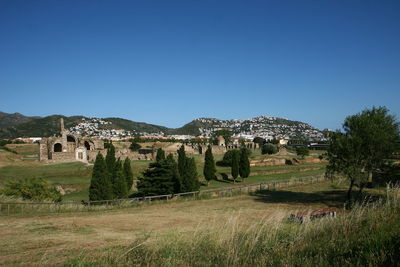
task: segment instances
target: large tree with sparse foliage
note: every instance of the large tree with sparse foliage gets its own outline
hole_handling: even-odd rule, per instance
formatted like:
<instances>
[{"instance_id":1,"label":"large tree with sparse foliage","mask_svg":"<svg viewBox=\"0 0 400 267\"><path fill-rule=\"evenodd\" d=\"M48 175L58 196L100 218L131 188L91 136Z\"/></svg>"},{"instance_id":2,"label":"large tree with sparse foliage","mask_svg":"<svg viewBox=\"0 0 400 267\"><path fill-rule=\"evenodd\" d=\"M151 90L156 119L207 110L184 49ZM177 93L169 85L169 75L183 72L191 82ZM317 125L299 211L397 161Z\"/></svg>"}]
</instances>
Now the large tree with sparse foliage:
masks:
<instances>
[{"instance_id":1,"label":"large tree with sparse foliage","mask_svg":"<svg viewBox=\"0 0 400 267\"><path fill-rule=\"evenodd\" d=\"M203 171L204 177L208 185L210 180L215 179L216 175L216 168L213 155L211 146L208 146L208 147L205 153L205 160L204 167Z\"/></svg>"},{"instance_id":2,"label":"large tree with sparse foliage","mask_svg":"<svg viewBox=\"0 0 400 267\"><path fill-rule=\"evenodd\" d=\"M327 168L327 174L332 175L336 173L341 174L348 178L350 182L347 197L350 202L352 197L351 193L354 186L358 186L360 195L363 189L375 172L379 172L389 157L391 157L396 148L395 142L399 137L399 124L393 115L388 114L389 111L384 107L367 109L358 114L347 117L343 125L343 132L338 131L331 134L330 141L330 146L327 153L327 157L329 161Z\"/></svg>"}]
</instances>

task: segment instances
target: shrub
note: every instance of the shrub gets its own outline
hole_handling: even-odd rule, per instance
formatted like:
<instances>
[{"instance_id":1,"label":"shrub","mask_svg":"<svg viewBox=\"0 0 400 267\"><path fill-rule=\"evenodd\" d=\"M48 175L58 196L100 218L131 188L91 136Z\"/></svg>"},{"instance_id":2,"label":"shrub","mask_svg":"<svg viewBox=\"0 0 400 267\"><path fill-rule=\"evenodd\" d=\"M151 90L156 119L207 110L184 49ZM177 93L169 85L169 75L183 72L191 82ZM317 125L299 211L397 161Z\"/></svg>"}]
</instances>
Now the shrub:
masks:
<instances>
[{"instance_id":1,"label":"shrub","mask_svg":"<svg viewBox=\"0 0 400 267\"><path fill-rule=\"evenodd\" d=\"M276 154L278 151L278 149L276 145L268 143L269 144L265 144L262 146L261 153L264 154Z\"/></svg>"},{"instance_id":2,"label":"shrub","mask_svg":"<svg viewBox=\"0 0 400 267\"><path fill-rule=\"evenodd\" d=\"M25 200L48 201L57 201L57 202L61 201L62 195L58 192L54 186L50 186L46 181L40 178L34 178L32 179L25 179L13 181L8 182L2 192L4 195L17 197L21 198Z\"/></svg>"},{"instance_id":3,"label":"shrub","mask_svg":"<svg viewBox=\"0 0 400 267\"><path fill-rule=\"evenodd\" d=\"M302 158L304 158L304 157L309 155L310 153L309 149L307 147L301 146L303 147L297 147L296 150L296 154Z\"/></svg>"}]
</instances>

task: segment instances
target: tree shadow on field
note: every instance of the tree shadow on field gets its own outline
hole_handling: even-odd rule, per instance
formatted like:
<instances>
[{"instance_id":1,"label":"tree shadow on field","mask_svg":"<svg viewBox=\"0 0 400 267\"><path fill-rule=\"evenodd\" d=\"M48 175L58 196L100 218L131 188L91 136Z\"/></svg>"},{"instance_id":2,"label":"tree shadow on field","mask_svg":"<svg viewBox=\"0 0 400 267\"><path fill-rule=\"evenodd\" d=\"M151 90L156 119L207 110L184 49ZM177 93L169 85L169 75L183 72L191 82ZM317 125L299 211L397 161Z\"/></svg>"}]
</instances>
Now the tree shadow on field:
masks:
<instances>
[{"instance_id":1,"label":"tree shadow on field","mask_svg":"<svg viewBox=\"0 0 400 267\"><path fill-rule=\"evenodd\" d=\"M224 173L218 173L220 174L222 179L216 179L217 182L228 183L234 183L234 180L229 178L228 174ZM236 180L236 183L240 181Z\"/></svg>"},{"instance_id":2,"label":"tree shadow on field","mask_svg":"<svg viewBox=\"0 0 400 267\"><path fill-rule=\"evenodd\" d=\"M301 192L297 192L281 190L259 190L250 194L256 197L255 200L266 203L283 203L306 204L314 204L319 203L324 204L330 207L342 208L345 202L346 198L346 190L335 190L323 191L311 193Z\"/></svg>"}]
</instances>

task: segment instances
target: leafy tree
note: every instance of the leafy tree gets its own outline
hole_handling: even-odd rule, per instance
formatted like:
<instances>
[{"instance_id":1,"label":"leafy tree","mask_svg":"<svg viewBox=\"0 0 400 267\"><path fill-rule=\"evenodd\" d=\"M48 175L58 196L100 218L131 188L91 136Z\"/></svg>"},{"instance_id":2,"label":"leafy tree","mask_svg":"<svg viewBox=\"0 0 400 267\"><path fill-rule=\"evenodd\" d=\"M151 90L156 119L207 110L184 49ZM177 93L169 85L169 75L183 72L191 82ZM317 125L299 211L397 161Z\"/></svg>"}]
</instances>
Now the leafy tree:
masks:
<instances>
[{"instance_id":1,"label":"leafy tree","mask_svg":"<svg viewBox=\"0 0 400 267\"><path fill-rule=\"evenodd\" d=\"M278 151L278 149L276 145L269 143L262 145L261 153L264 154L276 154Z\"/></svg>"},{"instance_id":2,"label":"leafy tree","mask_svg":"<svg viewBox=\"0 0 400 267\"><path fill-rule=\"evenodd\" d=\"M230 167L232 163L232 157L236 150L234 149L230 150L229 150L226 152L225 153L222 160L217 162L217 165L220 166L228 166Z\"/></svg>"},{"instance_id":3,"label":"leafy tree","mask_svg":"<svg viewBox=\"0 0 400 267\"><path fill-rule=\"evenodd\" d=\"M225 144L227 145L231 143L231 138L233 134L234 133L230 130L226 129L221 129L223 130L218 130L213 133L213 135L214 137L223 136L224 140L225 140Z\"/></svg>"},{"instance_id":4,"label":"leafy tree","mask_svg":"<svg viewBox=\"0 0 400 267\"><path fill-rule=\"evenodd\" d=\"M111 176L114 170L114 166L116 162L115 149L114 145L111 142L107 150L107 154L105 159L107 170L108 171Z\"/></svg>"},{"instance_id":5,"label":"leafy tree","mask_svg":"<svg viewBox=\"0 0 400 267\"><path fill-rule=\"evenodd\" d=\"M297 147L296 150L296 154L302 158L304 159L304 157L309 155L310 153L309 148L304 146L299 146L301 147Z\"/></svg>"},{"instance_id":6,"label":"leafy tree","mask_svg":"<svg viewBox=\"0 0 400 267\"><path fill-rule=\"evenodd\" d=\"M165 160L165 153L163 149L162 148L158 148L156 156L156 161Z\"/></svg>"},{"instance_id":7,"label":"leafy tree","mask_svg":"<svg viewBox=\"0 0 400 267\"><path fill-rule=\"evenodd\" d=\"M138 151L141 147L142 146L135 141L133 141L130 145L130 147L129 147L131 151Z\"/></svg>"},{"instance_id":8,"label":"leafy tree","mask_svg":"<svg viewBox=\"0 0 400 267\"><path fill-rule=\"evenodd\" d=\"M240 160L239 155L239 151L237 150L233 150L234 152L232 154L231 172L231 174L234 180L235 183L237 178L239 174L239 162Z\"/></svg>"},{"instance_id":9,"label":"leafy tree","mask_svg":"<svg viewBox=\"0 0 400 267\"><path fill-rule=\"evenodd\" d=\"M246 148L242 148L240 151L240 156L239 169L239 173L242 179L245 178L247 178L250 174L250 162L248 156L247 150Z\"/></svg>"},{"instance_id":10,"label":"leafy tree","mask_svg":"<svg viewBox=\"0 0 400 267\"><path fill-rule=\"evenodd\" d=\"M4 189L0 192L4 195L18 197L27 200L46 201L44 200L60 202L62 197L59 191L57 191L55 187L51 186L44 180L40 178L32 178L30 179L13 180L4 185Z\"/></svg>"},{"instance_id":11,"label":"leafy tree","mask_svg":"<svg viewBox=\"0 0 400 267\"><path fill-rule=\"evenodd\" d=\"M127 189L128 193L131 189L133 184L133 175L131 166L129 158L127 157L124 162L123 167L124 172L124 176L126 180Z\"/></svg>"},{"instance_id":12,"label":"leafy tree","mask_svg":"<svg viewBox=\"0 0 400 267\"><path fill-rule=\"evenodd\" d=\"M112 199L113 194L112 193L112 188L111 183L109 179L106 164L103 155L100 153L97 154L93 169L91 181L89 189L89 198L91 201L106 200Z\"/></svg>"},{"instance_id":13,"label":"leafy tree","mask_svg":"<svg viewBox=\"0 0 400 267\"><path fill-rule=\"evenodd\" d=\"M384 107L367 109L358 114L347 117L343 125L344 132L336 132L331 134L330 146L327 152L327 157L329 161L327 168L327 174L332 175L336 173L346 176L350 182L349 188L347 194L347 198L350 204L351 204L353 186L358 186L360 196L364 187L371 178L373 173L379 171L383 166L387 160L392 155L396 148L395 141L399 136L399 125L394 116L388 114L388 110Z\"/></svg>"},{"instance_id":14,"label":"leafy tree","mask_svg":"<svg viewBox=\"0 0 400 267\"><path fill-rule=\"evenodd\" d=\"M264 138L259 137L255 137L253 140L253 143L257 143L260 147L267 142L266 141Z\"/></svg>"},{"instance_id":15,"label":"leafy tree","mask_svg":"<svg viewBox=\"0 0 400 267\"><path fill-rule=\"evenodd\" d=\"M126 177L125 179L122 163L119 159L115 165L113 177L113 194L114 198L119 199L121 199L127 197L128 192L127 188Z\"/></svg>"},{"instance_id":16,"label":"leafy tree","mask_svg":"<svg viewBox=\"0 0 400 267\"><path fill-rule=\"evenodd\" d=\"M176 166L170 159L163 160L156 162L150 163L149 167L143 172L143 177L139 179L137 186L139 194L146 196L157 195L171 194L175 193L175 189L178 174Z\"/></svg>"},{"instance_id":17,"label":"leafy tree","mask_svg":"<svg viewBox=\"0 0 400 267\"><path fill-rule=\"evenodd\" d=\"M210 180L215 179L216 173L216 169L213 155L211 146L208 146L208 147L205 153L205 160L203 172L203 173L208 185Z\"/></svg>"}]
</instances>

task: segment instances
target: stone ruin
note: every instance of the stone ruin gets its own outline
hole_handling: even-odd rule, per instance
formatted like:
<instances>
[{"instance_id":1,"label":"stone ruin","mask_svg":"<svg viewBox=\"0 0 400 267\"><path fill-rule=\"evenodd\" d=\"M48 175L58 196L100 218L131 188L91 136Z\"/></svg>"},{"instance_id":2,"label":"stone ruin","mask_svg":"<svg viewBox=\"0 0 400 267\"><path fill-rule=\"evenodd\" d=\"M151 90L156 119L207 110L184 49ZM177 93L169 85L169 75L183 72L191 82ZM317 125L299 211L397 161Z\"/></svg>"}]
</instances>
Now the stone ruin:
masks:
<instances>
[{"instance_id":1,"label":"stone ruin","mask_svg":"<svg viewBox=\"0 0 400 267\"><path fill-rule=\"evenodd\" d=\"M62 118L60 120L60 132L56 136L42 139L39 144L39 160L46 162L62 162L79 161L84 162L93 161L99 152L105 154L107 149L104 149L104 142L100 139L83 137L79 135L69 133L64 127L64 122Z\"/></svg>"}]
</instances>

